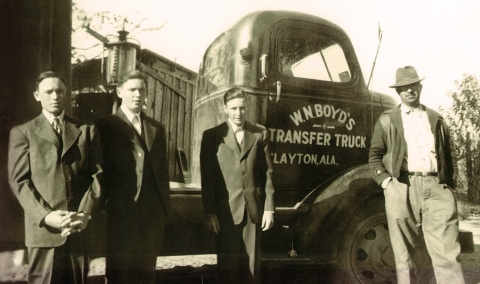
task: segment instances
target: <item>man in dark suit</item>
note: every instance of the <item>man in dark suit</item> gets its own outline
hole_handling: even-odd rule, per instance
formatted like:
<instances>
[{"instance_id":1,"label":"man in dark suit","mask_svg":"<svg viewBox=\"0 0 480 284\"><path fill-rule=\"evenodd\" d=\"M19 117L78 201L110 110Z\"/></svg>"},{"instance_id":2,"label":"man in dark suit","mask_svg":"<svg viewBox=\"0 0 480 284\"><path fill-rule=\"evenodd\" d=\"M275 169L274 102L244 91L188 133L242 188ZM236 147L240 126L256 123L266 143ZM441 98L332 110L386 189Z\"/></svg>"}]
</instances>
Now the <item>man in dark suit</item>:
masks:
<instances>
[{"instance_id":1,"label":"man in dark suit","mask_svg":"<svg viewBox=\"0 0 480 284\"><path fill-rule=\"evenodd\" d=\"M156 259L159 252L167 216L169 211L170 203L165 131L163 126L158 122L144 114L141 110L146 98L146 77L142 72L135 70L123 75L118 84L117 91L118 97L122 99L121 106L115 114L100 118L97 122L104 151L106 202L107 222L107 241L106 274L109 283L155 283L155 271Z\"/></svg>"},{"instance_id":2,"label":"man in dark suit","mask_svg":"<svg viewBox=\"0 0 480 284\"><path fill-rule=\"evenodd\" d=\"M41 103L43 109L41 114L33 120L12 129L10 134L8 166L10 185L25 212L25 243L28 249L29 270L28 283L82 283L86 280L88 265L82 231L86 228L90 218L97 208L101 198L102 164L101 150L98 137L94 126L82 123L65 114L64 109L66 88L64 79L55 72L47 71L38 76L34 98Z\"/></svg>"},{"instance_id":3,"label":"man in dark suit","mask_svg":"<svg viewBox=\"0 0 480 284\"><path fill-rule=\"evenodd\" d=\"M267 129L263 126L245 121L245 115L247 106L244 91L240 88L232 88L224 94L224 110L228 117L227 121L213 128L207 130L203 133L200 156L203 206L206 219L207 229L217 234L217 266L219 283L258 283L260 263L259 259L260 247L260 233L273 227L274 197L274 189L272 183L272 167L268 145Z\"/></svg>"}]
</instances>

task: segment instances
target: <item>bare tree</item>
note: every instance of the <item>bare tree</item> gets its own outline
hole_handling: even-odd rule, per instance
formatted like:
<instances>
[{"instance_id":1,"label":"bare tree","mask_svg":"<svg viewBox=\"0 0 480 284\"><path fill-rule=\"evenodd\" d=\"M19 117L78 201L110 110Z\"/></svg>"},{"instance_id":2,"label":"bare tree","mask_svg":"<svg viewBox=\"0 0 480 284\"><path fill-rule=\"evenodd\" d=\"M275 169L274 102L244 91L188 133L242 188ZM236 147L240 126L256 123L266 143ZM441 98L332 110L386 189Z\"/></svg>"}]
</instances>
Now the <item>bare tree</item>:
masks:
<instances>
[{"instance_id":1,"label":"bare tree","mask_svg":"<svg viewBox=\"0 0 480 284\"><path fill-rule=\"evenodd\" d=\"M132 14L126 15L120 15L110 11L99 11L89 15L86 11L81 8L73 1L72 8L72 61L76 63L101 56L103 49L103 44L109 41L116 41L118 38L118 31L123 30L128 32L130 37L134 37L143 32L158 31L167 23L165 22L159 26L149 27L146 26L147 18L143 17L137 13L132 12ZM79 34L89 34L90 40L91 44L85 47L78 46L78 44L82 44L86 37ZM98 40L91 40L94 38Z\"/></svg>"}]
</instances>

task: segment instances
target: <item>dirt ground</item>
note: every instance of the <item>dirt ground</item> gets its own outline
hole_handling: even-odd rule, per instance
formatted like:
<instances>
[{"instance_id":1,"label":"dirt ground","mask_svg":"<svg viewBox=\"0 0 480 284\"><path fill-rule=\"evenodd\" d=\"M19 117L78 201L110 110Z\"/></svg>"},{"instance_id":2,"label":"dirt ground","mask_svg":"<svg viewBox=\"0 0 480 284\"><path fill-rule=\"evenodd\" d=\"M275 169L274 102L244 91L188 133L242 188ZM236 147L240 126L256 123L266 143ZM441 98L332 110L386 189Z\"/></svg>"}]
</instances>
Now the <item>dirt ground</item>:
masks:
<instances>
[{"instance_id":1,"label":"dirt ground","mask_svg":"<svg viewBox=\"0 0 480 284\"><path fill-rule=\"evenodd\" d=\"M203 284L210 283L215 284L215 271L216 255L193 255L191 256L181 256L159 257L157 263L158 279L161 279L161 283L174 284L180 284L199 283ZM480 217L474 217L460 221L460 229L472 232L474 241L474 252L461 254L460 259L465 279L467 284L480 284ZM0 252L0 283L26 283L26 275L28 266L21 263L22 250L15 252ZM304 267L290 268L287 274L280 269L269 271L270 275L264 275L268 278L277 279L268 283L293 283L295 284L306 283L324 282L316 276L313 280L312 276L308 276L309 268ZM104 283L105 258L97 258L92 260L90 264L89 283ZM314 273L318 275L318 270Z\"/></svg>"}]
</instances>

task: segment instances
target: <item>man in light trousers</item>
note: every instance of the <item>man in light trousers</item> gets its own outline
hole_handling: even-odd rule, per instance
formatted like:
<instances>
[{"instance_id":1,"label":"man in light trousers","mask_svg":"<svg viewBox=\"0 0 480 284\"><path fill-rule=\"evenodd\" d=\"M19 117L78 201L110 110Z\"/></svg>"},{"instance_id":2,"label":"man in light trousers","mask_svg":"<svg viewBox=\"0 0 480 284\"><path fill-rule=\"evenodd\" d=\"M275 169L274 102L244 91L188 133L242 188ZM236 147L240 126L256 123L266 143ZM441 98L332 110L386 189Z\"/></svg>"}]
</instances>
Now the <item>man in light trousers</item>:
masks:
<instances>
[{"instance_id":1,"label":"man in light trousers","mask_svg":"<svg viewBox=\"0 0 480 284\"><path fill-rule=\"evenodd\" d=\"M388 110L381 114L375 126L370 148L369 161L375 179L384 190L386 210L390 237L395 259L398 283L421 283L416 271L423 268L414 261L413 255L424 241L431 259L437 283L459 284L464 282L461 267L457 259L460 252L460 245L458 241L458 221L456 201L452 192L455 185L457 171L455 148L450 137L446 123L439 113L420 104L421 81L414 67L406 66L396 71L396 83L390 87L396 90L402 102L398 107Z\"/></svg>"}]
</instances>

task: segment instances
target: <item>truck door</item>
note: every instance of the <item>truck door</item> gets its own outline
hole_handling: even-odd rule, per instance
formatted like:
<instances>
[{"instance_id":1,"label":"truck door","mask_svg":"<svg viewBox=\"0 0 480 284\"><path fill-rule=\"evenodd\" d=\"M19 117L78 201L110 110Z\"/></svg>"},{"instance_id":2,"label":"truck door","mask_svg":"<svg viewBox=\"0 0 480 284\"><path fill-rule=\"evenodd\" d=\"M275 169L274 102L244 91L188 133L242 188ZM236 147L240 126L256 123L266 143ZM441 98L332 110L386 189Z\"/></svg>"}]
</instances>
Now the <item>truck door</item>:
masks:
<instances>
[{"instance_id":1,"label":"truck door","mask_svg":"<svg viewBox=\"0 0 480 284\"><path fill-rule=\"evenodd\" d=\"M268 83L273 94L268 105L266 125L268 127L272 160L274 164L274 184L278 191L277 206L292 206L318 185L333 175L358 164L366 162L367 140L367 133L364 108L366 97L364 80L348 37L339 29L303 21L282 20L276 24L271 34Z\"/></svg>"}]
</instances>

